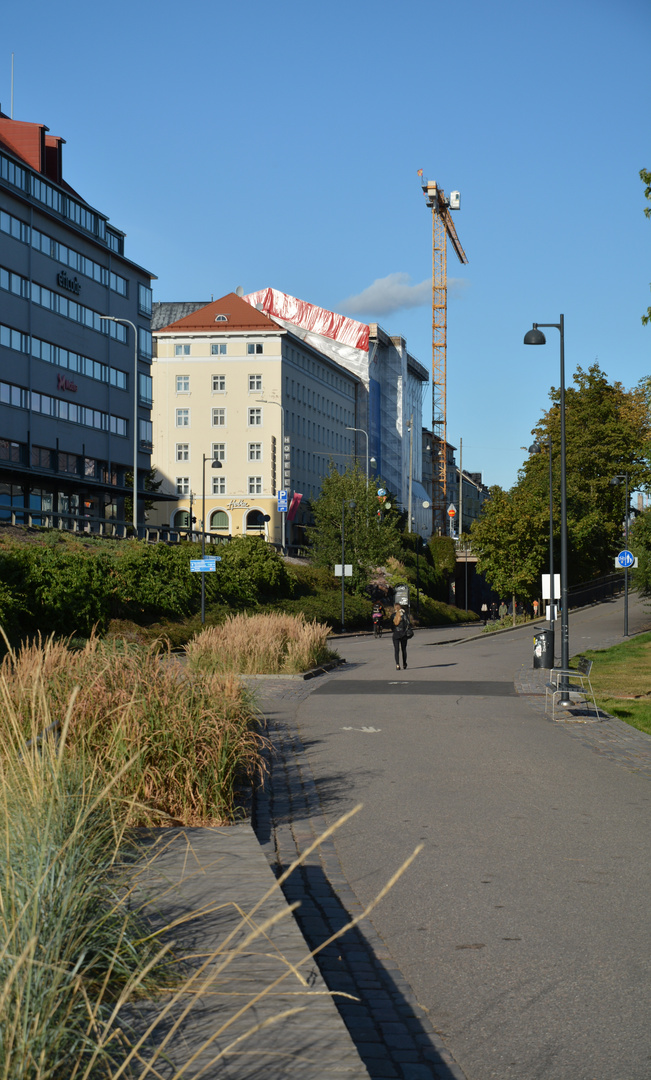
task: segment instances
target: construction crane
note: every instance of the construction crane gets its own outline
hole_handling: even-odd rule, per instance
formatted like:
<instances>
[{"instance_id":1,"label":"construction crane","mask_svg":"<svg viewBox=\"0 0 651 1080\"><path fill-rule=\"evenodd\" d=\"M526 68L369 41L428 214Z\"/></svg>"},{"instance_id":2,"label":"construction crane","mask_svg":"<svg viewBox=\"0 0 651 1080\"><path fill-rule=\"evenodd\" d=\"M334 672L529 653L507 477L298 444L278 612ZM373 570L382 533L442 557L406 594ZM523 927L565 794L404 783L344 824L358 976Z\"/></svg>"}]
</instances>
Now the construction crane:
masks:
<instances>
[{"instance_id":1,"label":"construction crane","mask_svg":"<svg viewBox=\"0 0 651 1080\"><path fill-rule=\"evenodd\" d=\"M458 191L453 191L448 199L436 182L427 180L420 169L418 173L427 205L432 211L433 252L432 275L432 429L435 446L431 449L438 450L435 466L433 462L433 533L443 534L447 532L447 406L446 398L447 370L447 243L448 237L460 262L465 265L468 260L459 240L449 211L460 209L460 196Z\"/></svg>"}]
</instances>

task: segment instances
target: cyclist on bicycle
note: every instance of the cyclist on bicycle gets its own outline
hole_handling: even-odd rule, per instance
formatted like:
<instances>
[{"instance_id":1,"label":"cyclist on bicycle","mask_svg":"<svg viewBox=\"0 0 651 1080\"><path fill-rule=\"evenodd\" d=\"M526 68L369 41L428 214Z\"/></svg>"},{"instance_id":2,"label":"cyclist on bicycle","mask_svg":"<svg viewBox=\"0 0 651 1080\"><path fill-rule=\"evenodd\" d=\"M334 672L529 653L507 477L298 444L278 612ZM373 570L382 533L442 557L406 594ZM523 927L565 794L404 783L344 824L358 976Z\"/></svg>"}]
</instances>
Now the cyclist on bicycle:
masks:
<instances>
[{"instance_id":1,"label":"cyclist on bicycle","mask_svg":"<svg viewBox=\"0 0 651 1080\"><path fill-rule=\"evenodd\" d=\"M379 637L382 633L382 623L385 613L385 609L380 601L375 601L373 605L372 616L374 631L374 636Z\"/></svg>"}]
</instances>

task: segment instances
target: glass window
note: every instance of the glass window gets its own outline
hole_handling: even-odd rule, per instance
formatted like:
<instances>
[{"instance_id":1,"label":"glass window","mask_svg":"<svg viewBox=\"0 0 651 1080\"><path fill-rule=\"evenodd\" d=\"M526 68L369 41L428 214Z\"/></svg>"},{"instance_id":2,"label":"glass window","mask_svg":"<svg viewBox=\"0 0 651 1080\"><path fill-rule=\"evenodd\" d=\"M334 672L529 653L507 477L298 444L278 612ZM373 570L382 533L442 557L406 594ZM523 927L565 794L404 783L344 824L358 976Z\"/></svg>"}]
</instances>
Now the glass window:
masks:
<instances>
[{"instance_id":1,"label":"glass window","mask_svg":"<svg viewBox=\"0 0 651 1080\"><path fill-rule=\"evenodd\" d=\"M226 477L220 474L212 477L212 495L226 495Z\"/></svg>"},{"instance_id":2,"label":"glass window","mask_svg":"<svg viewBox=\"0 0 651 1080\"><path fill-rule=\"evenodd\" d=\"M138 305L139 313L144 315L150 317L152 313L152 290L144 285L139 284L138 289Z\"/></svg>"},{"instance_id":3,"label":"glass window","mask_svg":"<svg viewBox=\"0 0 651 1080\"><path fill-rule=\"evenodd\" d=\"M247 343L247 355L258 355L262 354L263 350L263 345L260 343Z\"/></svg>"},{"instance_id":4,"label":"glass window","mask_svg":"<svg viewBox=\"0 0 651 1080\"><path fill-rule=\"evenodd\" d=\"M262 476L248 476L248 495L255 495L262 494Z\"/></svg>"},{"instance_id":5,"label":"glass window","mask_svg":"<svg viewBox=\"0 0 651 1080\"><path fill-rule=\"evenodd\" d=\"M176 461L190 461L190 444L186 443L176 443Z\"/></svg>"},{"instance_id":6,"label":"glass window","mask_svg":"<svg viewBox=\"0 0 651 1080\"><path fill-rule=\"evenodd\" d=\"M212 443L212 456L213 460L226 461L226 445L223 441L218 443Z\"/></svg>"},{"instance_id":7,"label":"glass window","mask_svg":"<svg viewBox=\"0 0 651 1080\"><path fill-rule=\"evenodd\" d=\"M189 517L189 512L186 510L177 510L172 521L175 528L189 528L190 524Z\"/></svg>"},{"instance_id":8,"label":"glass window","mask_svg":"<svg viewBox=\"0 0 651 1080\"><path fill-rule=\"evenodd\" d=\"M152 406L152 377L143 373L139 373L139 399L141 403L147 406Z\"/></svg>"},{"instance_id":9,"label":"glass window","mask_svg":"<svg viewBox=\"0 0 651 1080\"><path fill-rule=\"evenodd\" d=\"M225 375L212 375L212 392L225 392L226 388L226 379Z\"/></svg>"},{"instance_id":10,"label":"glass window","mask_svg":"<svg viewBox=\"0 0 651 1080\"><path fill-rule=\"evenodd\" d=\"M211 516L210 523L210 528L214 530L227 530L229 526L229 521L227 513L222 510L215 510Z\"/></svg>"},{"instance_id":11,"label":"glass window","mask_svg":"<svg viewBox=\"0 0 651 1080\"><path fill-rule=\"evenodd\" d=\"M138 423L139 427L139 438L141 446L148 448L151 448L153 444L153 426L151 421L139 419Z\"/></svg>"},{"instance_id":12,"label":"glass window","mask_svg":"<svg viewBox=\"0 0 651 1080\"><path fill-rule=\"evenodd\" d=\"M227 343L211 343L211 355L227 355Z\"/></svg>"},{"instance_id":13,"label":"glass window","mask_svg":"<svg viewBox=\"0 0 651 1080\"><path fill-rule=\"evenodd\" d=\"M184 345L175 345L175 356L185 356L190 355L190 344Z\"/></svg>"},{"instance_id":14,"label":"glass window","mask_svg":"<svg viewBox=\"0 0 651 1080\"><path fill-rule=\"evenodd\" d=\"M256 375L249 375L248 379L249 391L262 391L262 375Z\"/></svg>"},{"instance_id":15,"label":"glass window","mask_svg":"<svg viewBox=\"0 0 651 1080\"><path fill-rule=\"evenodd\" d=\"M190 390L190 377L187 375L176 375L176 393L188 393Z\"/></svg>"},{"instance_id":16,"label":"glass window","mask_svg":"<svg viewBox=\"0 0 651 1080\"><path fill-rule=\"evenodd\" d=\"M262 443L257 442L253 443L248 443L248 461L258 461L262 460Z\"/></svg>"},{"instance_id":17,"label":"glass window","mask_svg":"<svg viewBox=\"0 0 651 1080\"><path fill-rule=\"evenodd\" d=\"M138 348L140 356L146 359L152 359L152 335L150 330L138 326Z\"/></svg>"},{"instance_id":18,"label":"glass window","mask_svg":"<svg viewBox=\"0 0 651 1080\"><path fill-rule=\"evenodd\" d=\"M212 426L226 426L226 412L225 408L212 408Z\"/></svg>"},{"instance_id":19,"label":"glass window","mask_svg":"<svg viewBox=\"0 0 651 1080\"><path fill-rule=\"evenodd\" d=\"M190 410L187 408L183 409L176 409L176 427L186 427L190 425Z\"/></svg>"},{"instance_id":20,"label":"glass window","mask_svg":"<svg viewBox=\"0 0 651 1080\"><path fill-rule=\"evenodd\" d=\"M177 477L176 478L176 491L178 495L185 496L190 495L190 478L187 476Z\"/></svg>"},{"instance_id":21,"label":"glass window","mask_svg":"<svg viewBox=\"0 0 651 1080\"><path fill-rule=\"evenodd\" d=\"M248 408L248 426L262 426L262 408Z\"/></svg>"}]
</instances>

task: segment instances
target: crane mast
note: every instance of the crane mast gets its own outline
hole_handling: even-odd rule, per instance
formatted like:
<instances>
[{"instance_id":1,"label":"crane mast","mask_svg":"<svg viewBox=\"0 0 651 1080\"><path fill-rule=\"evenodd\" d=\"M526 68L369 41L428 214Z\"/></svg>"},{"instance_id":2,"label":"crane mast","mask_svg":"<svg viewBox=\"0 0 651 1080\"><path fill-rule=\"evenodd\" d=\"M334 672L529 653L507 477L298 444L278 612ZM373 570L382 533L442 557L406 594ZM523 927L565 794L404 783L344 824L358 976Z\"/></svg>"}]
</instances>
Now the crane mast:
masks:
<instances>
[{"instance_id":1,"label":"crane mast","mask_svg":"<svg viewBox=\"0 0 651 1080\"><path fill-rule=\"evenodd\" d=\"M427 180L419 170L420 180L426 202L432 213L432 428L436 457L433 461L433 533L446 533L447 505L447 242L449 238L461 263L468 263L467 258L458 238L449 210L459 208L459 193L454 191L448 199L435 182Z\"/></svg>"}]
</instances>

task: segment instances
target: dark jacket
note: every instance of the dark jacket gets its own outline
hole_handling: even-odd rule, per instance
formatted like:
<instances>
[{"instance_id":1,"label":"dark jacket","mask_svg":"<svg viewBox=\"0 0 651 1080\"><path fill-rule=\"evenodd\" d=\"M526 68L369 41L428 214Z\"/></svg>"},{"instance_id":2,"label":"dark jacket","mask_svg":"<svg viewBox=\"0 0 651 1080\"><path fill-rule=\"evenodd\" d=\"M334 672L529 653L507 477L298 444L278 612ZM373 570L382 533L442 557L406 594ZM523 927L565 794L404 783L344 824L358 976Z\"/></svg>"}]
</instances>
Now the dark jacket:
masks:
<instances>
[{"instance_id":1,"label":"dark jacket","mask_svg":"<svg viewBox=\"0 0 651 1080\"><path fill-rule=\"evenodd\" d=\"M400 616L400 620L398 624L392 618L392 634L394 638L401 639L407 636L407 634L410 624L406 611L401 611Z\"/></svg>"}]
</instances>

